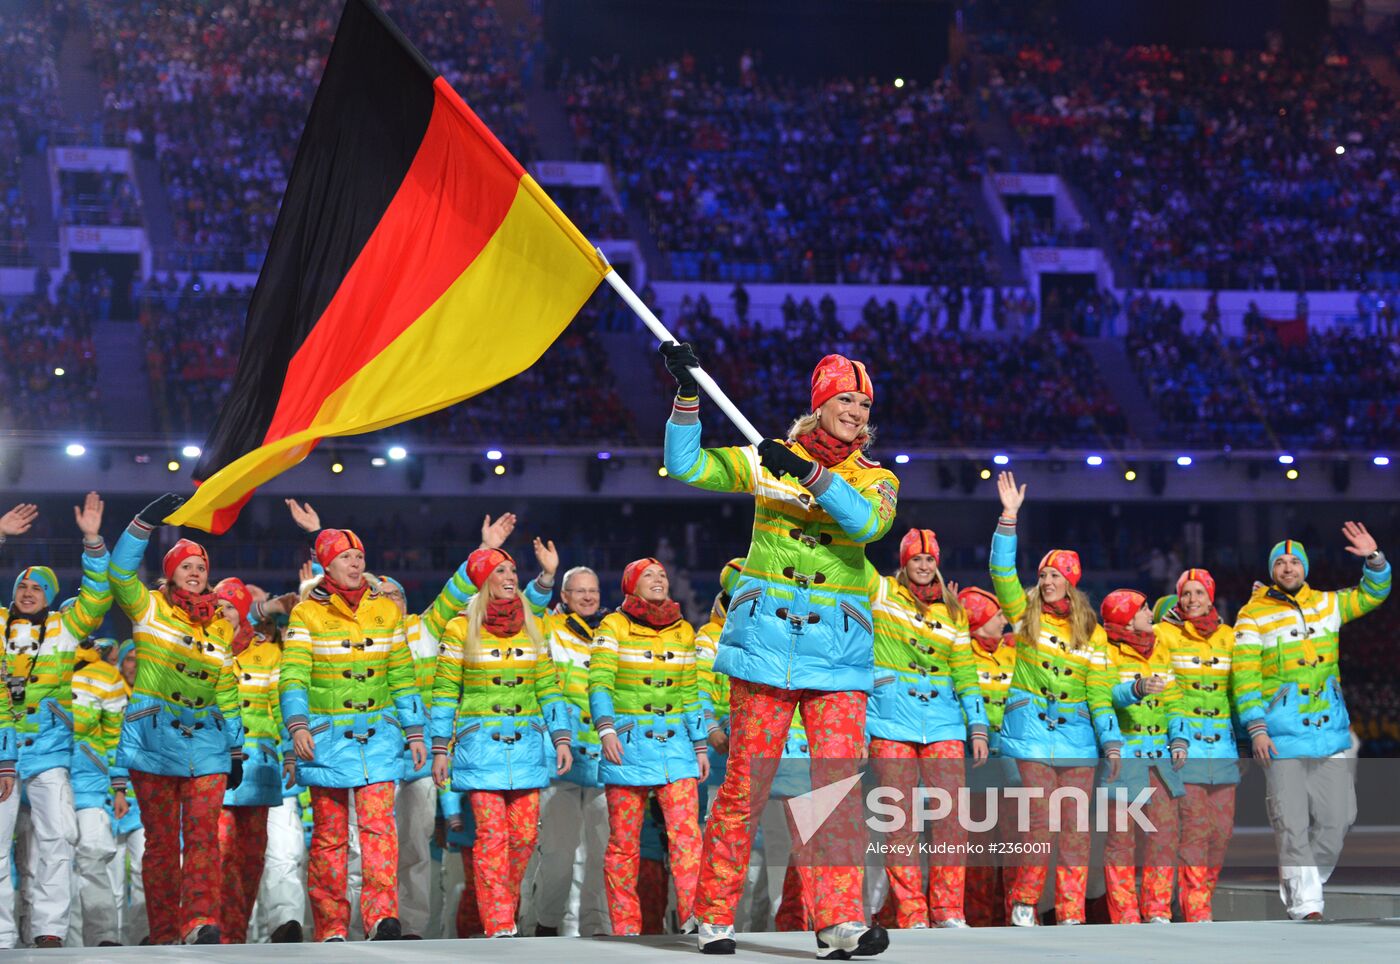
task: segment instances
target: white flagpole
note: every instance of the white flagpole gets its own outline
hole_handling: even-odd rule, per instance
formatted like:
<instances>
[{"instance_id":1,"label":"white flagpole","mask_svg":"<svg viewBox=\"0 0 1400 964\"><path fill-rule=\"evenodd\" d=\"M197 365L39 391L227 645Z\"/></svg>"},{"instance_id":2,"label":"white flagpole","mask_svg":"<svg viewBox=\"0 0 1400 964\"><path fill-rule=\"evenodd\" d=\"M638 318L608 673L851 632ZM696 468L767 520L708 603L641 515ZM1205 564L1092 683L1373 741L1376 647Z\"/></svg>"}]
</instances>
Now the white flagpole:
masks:
<instances>
[{"instance_id":1,"label":"white flagpole","mask_svg":"<svg viewBox=\"0 0 1400 964\"><path fill-rule=\"evenodd\" d=\"M711 377L701 368L693 367L688 369L701 389L712 399L719 408L739 429L751 444L757 445L765 439L740 411ZM607 273L606 280L658 339L664 343L678 341L620 275L615 269ZM606 260L600 249L597 253Z\"/></svg>"}]
</instances>

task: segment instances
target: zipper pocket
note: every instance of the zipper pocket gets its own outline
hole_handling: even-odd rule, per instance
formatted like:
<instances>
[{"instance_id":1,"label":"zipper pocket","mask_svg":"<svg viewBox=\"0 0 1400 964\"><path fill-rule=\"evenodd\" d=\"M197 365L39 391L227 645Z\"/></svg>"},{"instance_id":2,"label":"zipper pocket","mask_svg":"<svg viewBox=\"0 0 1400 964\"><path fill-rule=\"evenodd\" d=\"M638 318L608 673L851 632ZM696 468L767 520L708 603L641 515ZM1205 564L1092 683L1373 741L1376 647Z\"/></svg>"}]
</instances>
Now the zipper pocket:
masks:
<instances>
[{"instance_id":1,"label":"zipper pocket","mask_svg":"<svg viewBox=\"0 0 1400 964\"><path fill-rule=\"evenodd\" d=\"M1277 706L1282 705L1287 706L1287 693L1286 684L1279 689L1268 705L1266 712L1272 711Z\"/></svg>"},{"instance_id":2,"label":"zipper pocket","mask_svg":"<svg viewBox=\"0 0 1400 964\"><path fill-rule=\"evenodd\" d=\"M126 717L126 722L135 722L154 715L160 711L161 707L158 705L153 705L128 714Z\"/></svg>"},{"instance_id":3,"label":"zipper pocket","mask_svg":"<svg viewBox=\"0 0 1400 964\"><path fill-rule=\"evenodd\" d=\"M108 766L105 760L90 747L84 743L79 743L78 748L104 773L108 773Z\"/></svg>"},{"instance_id":4,"label":"zipper pocket","mask_svg":"<svg viewBox=\"0 0 1400 964\"><path fill-rule=\"evenodd\" d=\"M1030 704L1031 699L1028 697L1009 703L1005 708L1005 712L1010 712Z\"/></svg>"},{"instance_id":5,"label":"zipper pocket","mask_svg":"<svg viewBox=\"0 0 1400 964\"><path fill-rule=\"evenodd\" d=\"M314 736L325 732L331 728L332 724L330 721L311 727L309 733Z\"/></svg>"},{"instance_id":6,"label":"zipper pocket","mask_svg":"<svg viewBox=\"0 0 1400 964\"><path fill-rule=\"evenodd\" d=\"M752 602L750 613L751 618L755 615L757 606L763 594L763 588L759 587L744 592L740 594L731 601L731 611L739 609L742 605L748 602Z\"/></svg>"},{"instance_id":7,"label":"zipper pocket","mask_svg":"<svg viewBox=\"0 0 1400 964\"><path fill-rule=\"evenodd\" d=\"M615 734L620 737L625 733L631 731L635 725L635 721L629 721L617 724L615 727Z\"/></svg>"},{"instance_id":8,"label":"zipper pocket","mask_svg":"<svg viewBox=\"0 0 1400 964\"><path fill-rule=\"evenodd\" d=\"M849 632L850 622L854 621L867 632L873 633L873 626L866 616L855 607L846 601L841 601L840 606L844 618L843 622L844 630Z\"/></svg>"},{"instance_id":9,"label":"zipper pocket","mask_svg":"<svg viewBox=\"0 0 1400 964\"><path fill-rule=\"evenodd\" d=\"M458 731L454 737L454 742L460 741L464 737L469 734L480 730L482 724L479 721L468 725Z\"/></svg>"},{"instance_id":10,"label":"zipper pocket","mask_svg":"<svg viewBox=\"0 0 1400 964\"><path fill-rule=\"evenodd\" d=\"M53 717L69 731L73 731L74 726L72 717L64 712L58 704L55 702L50 704L50 711Z\"/></svg>"},{"instance_id":11,"label":"zipper pocket","mask_svg":"<svg viewBox=\"0 0 1400 964\"><path fill-rule=\"evenodd\" d=\"M892 684L897 678L896 674L887 676L877 677L873 683L876 688Z\"/></svg>"}]
</instances>

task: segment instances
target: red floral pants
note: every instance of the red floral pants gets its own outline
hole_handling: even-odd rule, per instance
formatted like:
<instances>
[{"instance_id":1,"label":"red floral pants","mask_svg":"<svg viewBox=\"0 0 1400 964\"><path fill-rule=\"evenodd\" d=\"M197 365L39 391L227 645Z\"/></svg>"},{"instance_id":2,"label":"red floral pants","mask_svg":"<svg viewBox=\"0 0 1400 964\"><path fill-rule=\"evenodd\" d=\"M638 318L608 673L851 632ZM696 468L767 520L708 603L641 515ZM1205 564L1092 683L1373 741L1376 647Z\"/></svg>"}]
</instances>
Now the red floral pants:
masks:
<instances>
[{"instance_id":1,"label":"red floral pants","mask_svg":"<svg viewBox=\"0 0 1400 964\"><path fill-rule=\"evenodd\" d=\"M539 813L539 790L474 791L468 793L476 828L473 856L478 906L482 925L488 938L514 932L524 874L537 840Z\"/></svg>"},{"instance_id":2,"label":"red floral pants","mask_svg":"<svg viewBox=\"0 0 1400 964\"><path fill-rule=\"evenodd\" d=\"M1041 788L1041 796L1029 800L1029 832L1021 836L1023 840L1037 848L1037 852L1016 857L1018 865L1006 868L1010 879L1010 902L1034 905L1038 903L1047 878L1050 850L1058 845L1059 857L1055 880L1056 922L1071 920L1084 922L1086 918L1085 896L1090 849L1090 836L1079 827L1088 825L1088 816L1081 814L1078 804L1067 800L1059 809L1061 823L1052 840L1050 828L1050 796L1054 790L1064 787L1078 788L1087 800L1093 791L1094 767L1053 767L1040 763L1022 760L1017 763L1022 785Z\"/></svg>"},{"instance_id":3,"label":"red floral pants","mask_svg":"<svg viewBox=\"0 0 1400 964\"><path fill-rule=\"evenodd\" d=\"M384 782L353 789L310 787L314 825L309 858L308 887L317 939L323 941L331 937L349 937L350 907L347 897L349 845L349 796L353 791L361 854L361 879L360 909L367 935L372 935L380 920L397 916L397 834L394 816L394 783Z\"/></svg>"},{"instance_id":4,"label":"red floral pants","mask_svg":"<svg viewBox=\"0 0 1400 964\"><path fill-rule=\"evenodd\" d=\"M465 849L461 851L464 868L464 888L458 905L456 918L457 924L457 934L459 938L475 937L484 935L477 896L473 853L471 849Z\"/></svg>"},{"instance_id":5,"label":"red floral pants","mask_svg":"<svg viewBox=\"0 0 1400 964\"><path fill-rule=\"evenodd\" d=\"M642 858L640 864L637 885L637 891L640 908L641 922L641 933L651 935L664 933L665 913L669 895L669 885L664 861Z\"/></svg>"},{"instance_id":6,"label":"red floral pants","mask_svg":"<svg viewBox=\"0 0 1400 964\"><path fill-rule=\"evenodd\" d=\"M1151 833L1143 830L1130 820L1120 820L1119 805L1111 801L1109 809L1110 823L1105 845L1104 864L1107 904L1111 923L1140 923L1144 918L1171 917L1171 901L1175 877L1175 864L1178 841L1177 801L1173 799L1154 769L1150 773L1152 794L1141 812L1155 828ZM1142 853L1141 865L1143 869L1140 900L1136 881L1139 845Z\"/></svg>"},{"instance_id":7,"label":"red floral pants","mask_svg":"<svg viewBox=\"0 0 1400 964\"><path fill-rule=\"evenodd\" d=\"M220 924L223 944L241 944L246 942L249 921L262 877L268 830L268 808L251 806L223 807L218 824L218 840L222 869Z\"/></svg>"},{"instance_id":8,"label":"red floral pants","mask_svg":"<svg viewBox=\"0 0 1400 964\"><path fill-rule=\"evenodd\" d=\"M658 786L608 786L605 790L609 819L609 838L604 854L604 879L613 935L620 936L642 933L643 917L638 894L641 831L649 796L654 792L662 811L671 866L677 894L677 917L682 924L692 916L700 861L700 833L698 823L698 786L693 777Z\"/></svg>"},{"instance_id":9,"label":"red floral pants","mask_svg":"<svg viewBox=\"0 0 1400 964\"><path fill-rule=\"evenodd\" d=\"M914 789L920 786L947 790L956 806L958 791L964 784L964 744L960 739L923 744L872 738L869 751L882 786L902 788L903 826L886 834L886 844L911 850L908 856L891 853L885 860L897 927L907 928L964 917L965 857L948 849L945 856L930 856L928 890L923 887L922 859L917 846L926 840L952 848L966 844L967 832L953 815L933 822L925 833L918 832L914 825Z\"/></svg>"},{"instance_id":10,"label":"red floral pants","mask_svg":"<svg viewBox=\"0 0 1400 964\"><path fill-rule=\"evenodd\" d=\"M146 841L143 871L146 890L153 897L146 903L151 942L158 944L177 943L193 930L207 924L218 924L220 883L218 828L227 778L224 773L191 778L165 776L132 770L129 777L141 805Z\"/></svg>"},{"instance_id":11,"label":"red floral pants","mask_svg":"<svg viewBox=\"0 0 1400 964\"><path fill-rule=\"evenodd\" d=\"M1212 901L1233 829L1236 790L1235 785L1186 784L1186 795L1179 800L1180 834L1179 898L1185 920L1190 923L1212 920Z\"/></svg>"},{"instance_id":12,"label":"red floral pants","mask_svg":"<svg viewBox=\"0 0 1400 964\"><path fill-rule=\"evenodd\" d=\"M795 712L800 708L811 755L811 785L821 788L858 773L865 754L866 693L784 689L733 679L731 690L730 745L727 772L704 830L704 848L694 913L703 922L732 926L745 881L758 815L754 809L768 804L769 789ZM794 861L801 850L810 870L812 914L817 929L849 921L863 921L863 859L867 841L858 793L851 793L803 849L794 845Z\"/></svg>"}]
</instances>

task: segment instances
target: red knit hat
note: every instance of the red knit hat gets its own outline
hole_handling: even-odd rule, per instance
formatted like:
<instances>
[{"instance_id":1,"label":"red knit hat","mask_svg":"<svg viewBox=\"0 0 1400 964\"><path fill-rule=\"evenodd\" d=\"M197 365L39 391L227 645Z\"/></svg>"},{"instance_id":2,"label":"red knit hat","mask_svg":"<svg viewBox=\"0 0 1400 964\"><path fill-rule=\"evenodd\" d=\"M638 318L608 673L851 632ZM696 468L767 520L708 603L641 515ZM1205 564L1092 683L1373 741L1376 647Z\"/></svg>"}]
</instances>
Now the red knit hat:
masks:
<instances>
[{"instance_id":1,"label":"red knit hat","mask_svg":"<svg viewBox=\"0 0 1400 964\"><path fill-rule=\"evenodd\" d=\"M901 568L907 565L910 559L919 554L928 554L933 556L935 565L939 564L941 557L941 550L935 534L932 530L915 528L909 531L901 540L899 548L899 555Z\"/></svg>"},{"instance_id":2,"label":"red knit hat","mask_svg":"<svg viewBox=\"0 0 1400 964\"><path fill-rule=\"evenodd\" d=\"M182 562L188 558L197 556L203 559L208 567L208 556L206 550L199 544L187 539L181 538L165 555L163 561L163 572L167 581L173 580L175 571Z\"/></svg>"},{"instance_id":3,"label":"red knit hat","mask_svg":"<svg viewBox=\"0 0 1400 964\"><path fill-rule=\"evenodd\" d=\"M1215 603L1216 591L1216 583L1213 577L1207 570L1200 568L1191 568L1181 574L1176 585L1178 597L1180 595L1186 583L1190 581L1198 582L1203 586L1212 605Z\"/></svg>"},{"instance_id":4,"label":"red knit hat","mask_svg":"<svg viewBox=\"0 0 1400 964\"><path fill-rule=\"evenodd\" d=\"M222 580L214 586L216 599L230 604L238 613L240 623L246 621L253 601L251 595L243 581L233 576Z\"/></svg>"},{"instance_id":5,"label":"red knit hat","mask_svg":"<svg viewBox=\"0 0 1400 964\"><path fill-rule=\"evenodd\" d=\"M967 614L969 623L969 630L974 632L979 629L995 616L1000 609L1000 604L993 593L978 587L970 587L960 591L957 597Z\"/></svg>"},{"instance_id":6,"label":"red knit hat","mask_svg":"<svg viewBox=\"0 0 1400 964\"><path fill-rule=\"evenodd\" d=\"M515 563L510 554L499 548L479 548L471 553L467 559L466 566L468 577L472 583L479 590L484 589L486 581L492 573L501 563L506 562Z\"/></svg>"},{"instance_id":7,"label":"red knit hat","mask_svg":"<svg viewBox=\"0 0 1400 964\"><path fill-rule=\"evenodd\" d=\"M657 559L650 557L645 557L629 563L624 570L621 582L621 586L624 596L631 596L634 592L638 581L647 568L653 565L664 567Z\"/></svg>"},{"instance_id":8,"label":"red knit hat","mask_svg":"<svg viewBox=\"0 0 1400 964\"><path fill-rule=\"evenodd\" d=\"M1126 627L1131 623L1138 611L1148 604L1144 593L1128 589L1119 589L1107 594L1101 605L1101 616L1105 626Z\"/></svg>"},{"instance_id":9,"label":"red knit hat","mask_svg":"<svg viewBox=\"0 0 1400 964\"><path fill-rule=\"evenodd\" d=\"M844 392L858 392L866 395L874 402L873 385L862 362L850 360L839 354L831 354L824 357L814 369L811 378L811 411L815 412L829 399Z\"/></svg>"},{"instance_id":10,"label":"red knit hat","mask_svg":"<svg viewBox=\"0 0 1400 964\"><path fill-rule=\"evenodd\" d=\"M317 560L323 568L329 568L330 563L342 553L352 550L364 551L364 544L352 530L328 528L322 530L316 538L314 549Z\"/></svg>"},{"instance_id":11,"label":"red knit hat","mask_svg":"<svg viewBox=\"0 0 1400 964\"><path fill-rule=\"evenodd\" d=\"M1071 585L1077 587L1082 575L1082 570L1079 556L1074 550L1055 549L1046 553L1037 568L1037 573L1048 567L1053 568L1060 572Z\"/></svg>"}]
</instances>

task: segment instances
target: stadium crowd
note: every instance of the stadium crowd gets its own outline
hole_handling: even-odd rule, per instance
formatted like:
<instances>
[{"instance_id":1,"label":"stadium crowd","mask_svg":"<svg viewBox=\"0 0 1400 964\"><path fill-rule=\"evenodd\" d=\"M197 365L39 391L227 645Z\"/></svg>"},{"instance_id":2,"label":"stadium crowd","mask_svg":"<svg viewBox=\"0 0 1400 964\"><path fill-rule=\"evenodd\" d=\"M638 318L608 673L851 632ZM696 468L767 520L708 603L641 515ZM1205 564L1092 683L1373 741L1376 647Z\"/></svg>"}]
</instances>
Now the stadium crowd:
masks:
<instances>
[{"instance_id":1,"label":"stadium crowd","mask_svg":"<svg viewBox=\"0 0 1400 964\"><path fill-rule=\"evenodd\" d=\"M609 161L628 197L638 199L649 213L653 236L669 259L673 277L714 280L888 282L984 284L990 277L988 242L962 198L962 182L976 173L979 155L956 89L942 82L929 85L837 80L807 86L765 78L750 70L737 81L706 73L688 56L635 74L597 71L571 76L563 92L578 143L585 156Z\"/></svg>"},{"instance_id":2,"label":"stadium crowd","mask_svg":"<svg viewBox=\"0 0 1400 964\"><path fill-rule=\"evenodd\" d=\"M99 401L96 354L92 341L91 322L98 314L99 289L70 276L60 285L56 302L45 294L0 301L0 356L6 360L0 367L0 428L17 431L100 429L106 424Z\"/></svg>"}]
</instances>

